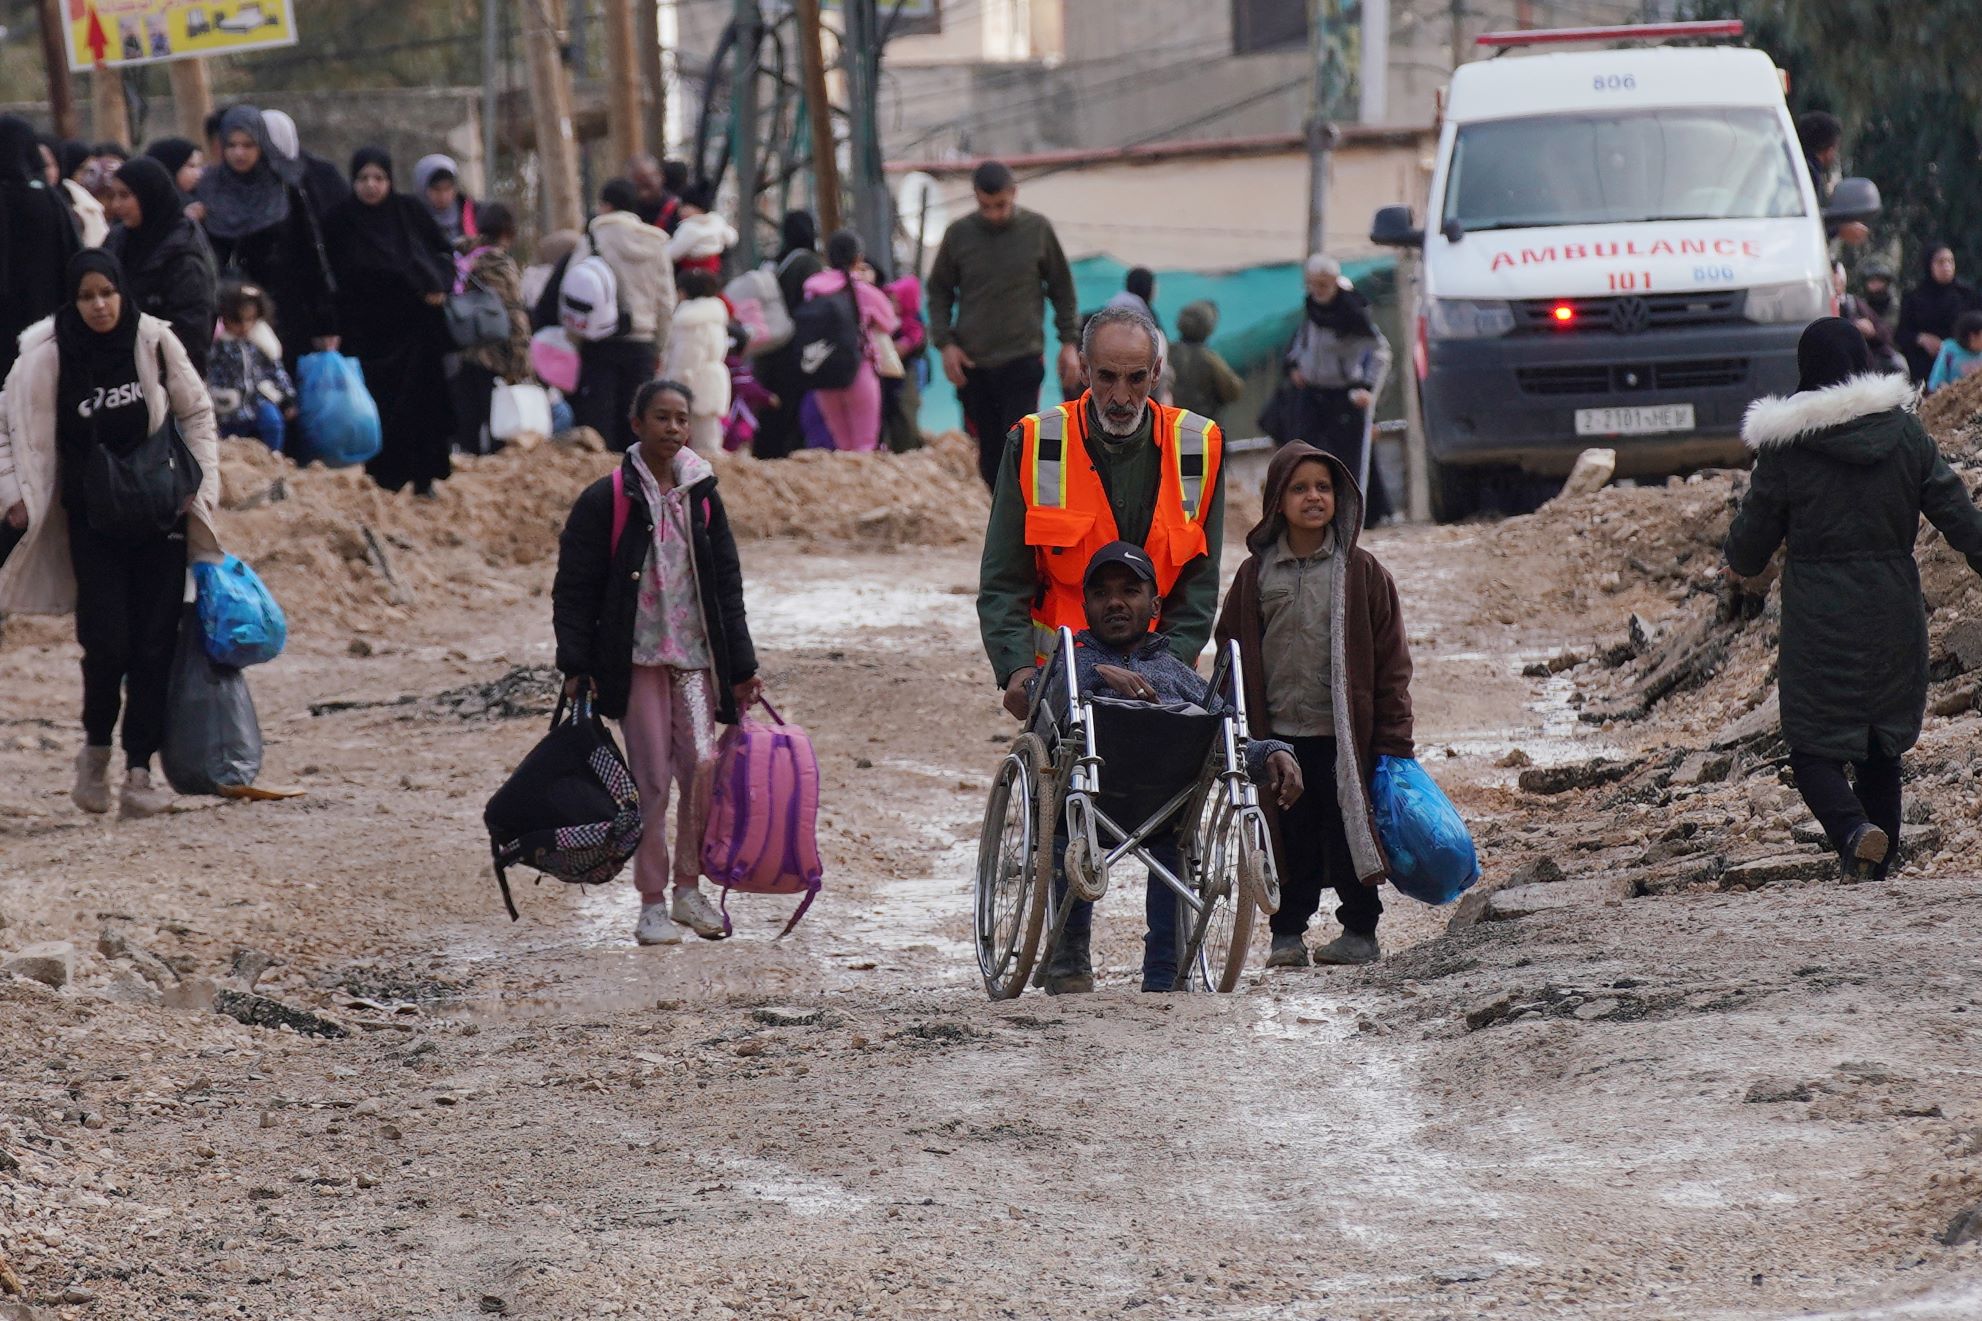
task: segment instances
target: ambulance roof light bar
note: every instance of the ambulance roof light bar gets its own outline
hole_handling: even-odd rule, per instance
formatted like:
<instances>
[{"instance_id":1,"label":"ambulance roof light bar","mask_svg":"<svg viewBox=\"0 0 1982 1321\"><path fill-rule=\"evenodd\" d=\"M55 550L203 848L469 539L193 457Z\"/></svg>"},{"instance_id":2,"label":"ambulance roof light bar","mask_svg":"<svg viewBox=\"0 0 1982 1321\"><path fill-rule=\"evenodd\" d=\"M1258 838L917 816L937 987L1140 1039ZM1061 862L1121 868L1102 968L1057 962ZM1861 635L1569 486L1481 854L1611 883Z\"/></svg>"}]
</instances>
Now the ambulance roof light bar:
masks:
<instances>
[{"instance_id":1,"label":"ambulance roof light bar","mask_svg":"<svg viewBox=\"0 0 1982 1321\"><path fill-rule=\"evenodd\" d=\"M1476 40L1477 46L1500 51L1527 46L1584 43L1658 41L1697 38L1734 38L1744 35L1744 24L1740 19L1688 21L1654 24L1599 26L1501 31L1481 34Z\"/></svg>"}]
</instances>

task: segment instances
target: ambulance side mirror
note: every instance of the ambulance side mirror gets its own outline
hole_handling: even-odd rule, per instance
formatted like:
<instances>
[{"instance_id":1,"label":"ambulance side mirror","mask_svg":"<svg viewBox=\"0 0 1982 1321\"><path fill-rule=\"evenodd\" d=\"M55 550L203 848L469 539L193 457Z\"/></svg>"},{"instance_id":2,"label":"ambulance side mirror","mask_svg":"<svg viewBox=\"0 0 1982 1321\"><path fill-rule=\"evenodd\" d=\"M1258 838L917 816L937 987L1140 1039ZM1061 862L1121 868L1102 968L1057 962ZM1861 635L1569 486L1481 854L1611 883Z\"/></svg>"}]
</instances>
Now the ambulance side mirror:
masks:
<instances>
[{"instance_id":1,"label":"ambulance side mirror","mask_svg":"<svg viewBox=\"0 0 1982 1321\"><path fill-rule=\"evenodd\" d=\"M1409 206L1385 206L1376 212L1369 237L1372 243L1381 246L1404 248L1421 247L1424 241L1424 230L1415 226L1413 214Z\"/></svg>"},{"instance_id":2,"label":"ambulance side mirror","mask_svg":"<svg viewBox=\"0 0 1982 1321\"><path fill-rule=\"evenodd\" d=\"M1823 210L1823 218L1827 226L1832 227L1847 223L1868 223L1878 217L1882 210L1882 197L1876 184L1869 179L1858 177L1841 179L1833 189L1828 203Z\"/></svg>"}]
</instances>

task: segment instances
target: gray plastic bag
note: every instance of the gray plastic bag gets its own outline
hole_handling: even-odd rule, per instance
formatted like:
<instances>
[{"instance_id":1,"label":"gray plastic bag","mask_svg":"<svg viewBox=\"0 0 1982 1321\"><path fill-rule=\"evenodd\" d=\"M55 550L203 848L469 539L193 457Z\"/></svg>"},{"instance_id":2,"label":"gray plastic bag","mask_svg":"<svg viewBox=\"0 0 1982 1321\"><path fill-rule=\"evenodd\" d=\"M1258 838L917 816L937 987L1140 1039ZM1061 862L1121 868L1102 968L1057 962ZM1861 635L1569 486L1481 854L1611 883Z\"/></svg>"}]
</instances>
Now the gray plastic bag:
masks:
<instances>
[{"instance_id":1,"label":"gray plastic bag","mask_svg":"<svg viewBox=\"0 0 1982 1321\"><path fill-rule=\"evenodd\" d=\"M230 789L243 789L252 785L262 765L263 747L256 711L242 671L212 663L206 655L196 609L189 605L184 610L173 662L161 762L165 776L175 791L185 795L227 795Z\"/></svg>"}]
</instances>

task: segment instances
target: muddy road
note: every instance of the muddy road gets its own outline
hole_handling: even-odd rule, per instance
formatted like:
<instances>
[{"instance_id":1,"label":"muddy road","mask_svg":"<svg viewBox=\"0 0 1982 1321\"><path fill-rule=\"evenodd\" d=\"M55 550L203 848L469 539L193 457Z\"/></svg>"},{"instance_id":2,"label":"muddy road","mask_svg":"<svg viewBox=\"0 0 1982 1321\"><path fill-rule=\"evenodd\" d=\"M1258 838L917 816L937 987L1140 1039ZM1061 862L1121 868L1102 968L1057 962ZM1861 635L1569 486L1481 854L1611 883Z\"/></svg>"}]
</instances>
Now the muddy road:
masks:
<instances>
[{"instance_id":1,"label":"muddy road","mask_svg":"<svg viewBox=\"0 0 1982 1321\"><path fill-rule=\"evenodd\" d=\"M1626 862L1545 892L1560 899L1447 932L1451 912L1389 897L1379 966L1249 975L1238 995L1138 995L1140 884L1116 884L1097 921L1098 994L987 1004L969 951L969 872L989 775L1008 736L976 648L969 549L839 552L769 540L744 546L753 622L773 697L815 735L825 775L827 890L794 936L774 943L787 901L739 896L734 940L637 949L632 889L519 885L520 923L506 921L487 864L481 805L541 729L541 716L482 711L491 683L527 711L549 692L513 670L550 664L546 563L523 566L372 633L310 629L254 682L270 752L263 780L308 790L292 803L193 803L135 824L80 818L65 797L75 740L75 655L61 622L8 621L0 673L0 959L34 942L69 942L74 973L62 989L0 973L0 1245L3 1318L1176 1317L1971 1318L1982 1314L1982 1246L1939 1241L1982 1196L1982 883L1958 864L1919 865L1876 887L1798 879L1758 888L1641 893ZM1529 605L1539 562L1506 555L1491 527L1382 531L1370 543L1399 578L1412 631L1421 756L1473 819L1494 885L1548 857L1575 872L1660 841L1678 806L1521 793L1512 761L1543 769L1640 754L1657 729L1578 721L1568 679L1523 669L1622 630L1626 604L1601 615ZM221 1012L247 985L298 1014L290 1027L249 1026Z\"/></svg>"}]
</instances>

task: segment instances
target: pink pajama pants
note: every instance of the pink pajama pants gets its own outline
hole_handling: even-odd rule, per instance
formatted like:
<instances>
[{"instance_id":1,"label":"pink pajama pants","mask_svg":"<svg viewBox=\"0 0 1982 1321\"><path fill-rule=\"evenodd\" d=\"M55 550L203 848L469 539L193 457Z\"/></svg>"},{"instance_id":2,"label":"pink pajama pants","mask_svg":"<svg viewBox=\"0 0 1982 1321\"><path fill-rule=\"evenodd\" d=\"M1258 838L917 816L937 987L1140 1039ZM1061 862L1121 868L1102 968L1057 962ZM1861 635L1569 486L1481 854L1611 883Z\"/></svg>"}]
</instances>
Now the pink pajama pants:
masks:
<instances>
[{"instance_id":1,"label":"pink pajama pants","mask_svg":"<svg viewBox=\"0 0 1982 1321\"><path fill-rule=\"evenodd\" d=\"M634 859L634 883L645 904L665 900L670 880L678 888L694 888L699 873L701 847L708 812L716 747L712 672L634 665L628 707L622 723L628 760L641 800L643 838ZM672 870L665 828L671 782L680 792Z\"/></svg>"}]
</instances>

